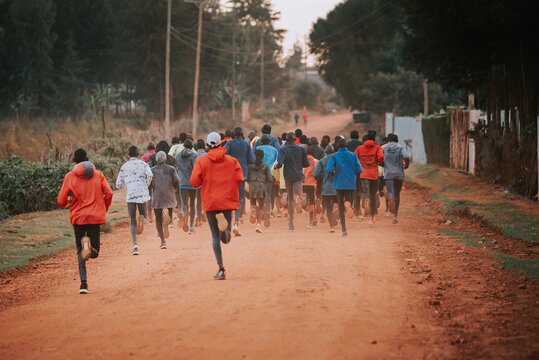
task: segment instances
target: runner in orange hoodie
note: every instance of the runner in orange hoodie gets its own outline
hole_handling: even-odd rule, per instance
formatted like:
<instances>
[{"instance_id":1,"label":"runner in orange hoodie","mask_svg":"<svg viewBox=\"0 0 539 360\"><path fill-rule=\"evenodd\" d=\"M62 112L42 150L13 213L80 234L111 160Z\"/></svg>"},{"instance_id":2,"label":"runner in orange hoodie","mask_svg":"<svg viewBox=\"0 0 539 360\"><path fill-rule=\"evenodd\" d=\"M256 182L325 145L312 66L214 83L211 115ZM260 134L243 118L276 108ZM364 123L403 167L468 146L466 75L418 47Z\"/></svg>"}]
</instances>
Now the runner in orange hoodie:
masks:
<instances>
[{"instance_id":1,"label":"runner in orange hoodie","mask_svg":"<svg viewBox=\"0 0 539 360\"><path fill-rule=\"evenodd\" d=\"M376 210L376 196L378 189L378 181L379 175L378 168L378 164L383 165L384 157L382 150L382 148L374 143L375 137L374 133L369 133L364 144L358 147L355 152L361 164L363 171L360 176L362 192L365 195L368 191L368 196L365 202L365 212L369 211L371 218L369 222L370 225L374 225L375 221L374 217Z\"/></svg>"},{"instance_id":2,"label":"runner in orange hoodie","mask_svg":"<svg viewBox=\"0 0 539 360\"><path fill-rule=\"evenodd\" d=\"M316 226L317 222L315 210L315 198L317 182L313 175L316 166L318 162L313 156L314 152L314 148L307 148L307 156L310 166L304 169L303 171L305 178L303 182L303 193L306 194L307 200L307 207L309 214L309 222L306 228L311 229L313 225Z\"/></svg>"},{"instance_id":3,"label":"runner in orange hoodie","mask_svg":"<svg viewBox=\"0 0 539 360\"><path fill-rule=\"evenodd\" d=\"M244 181L242 170L238 160L231 156L225 154L228 149L220 147L221 139L219 133L213 132L207 136L207 145L211 148L207 155L196 160L191 176L190 181L194 188L201 188L201 197L204 211L205 211L212 235L213 250L219 267L219 272L213 278L217 280L222 280L226 279L225 269L223 263L220 241L226 244L230 241L231 221L232 211L239 209L239 190L238 185Z\"/></svg>"},{"instance_id":4,"label":"runner in orange hoodie","mask_svg":"<svg viewBox=\"0 0 539 360\"><path fill-rule=\"evenodd\" d=\"M100 224L106 224L106 213L111 203L113 195L108 183L103 174L95 169L94 165L88 161L85 149L76 149L73 160L76 164L73 170L65 176L57 201L60 207L65 208L70 206L70 222L74 228L81 285L79 291L81 295L89 292L87 283L86 262L89 258L98 258L100 246Z\"/></svg>"}]
</instances>

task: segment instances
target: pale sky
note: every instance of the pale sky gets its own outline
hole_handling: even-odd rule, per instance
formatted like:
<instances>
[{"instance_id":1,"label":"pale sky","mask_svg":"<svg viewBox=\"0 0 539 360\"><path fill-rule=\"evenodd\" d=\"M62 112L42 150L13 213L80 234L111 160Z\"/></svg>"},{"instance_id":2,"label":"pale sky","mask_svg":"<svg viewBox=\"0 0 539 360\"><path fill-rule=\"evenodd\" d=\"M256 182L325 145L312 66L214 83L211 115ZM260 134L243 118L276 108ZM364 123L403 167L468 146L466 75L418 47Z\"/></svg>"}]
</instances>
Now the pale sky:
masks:
<instances>
[{"instance_id":1,"label":"pale sky","mask_svg":"<svg viewBox=\"0 0 539 360\"><path fill-rule=\"evenodd\" d=\"M325 18L328 12L332 10L335 6L344 0L271 0L274 10L281 12L281 19L276 23L276 27L282 29L287 30L284 41L284 55L289 55L294 44L298 39L301 44L304 44L304 36L308 36L313 24L319 18ZM312 59L310 59L309 63L312 63Z\"/></svg>"}]
</instances>

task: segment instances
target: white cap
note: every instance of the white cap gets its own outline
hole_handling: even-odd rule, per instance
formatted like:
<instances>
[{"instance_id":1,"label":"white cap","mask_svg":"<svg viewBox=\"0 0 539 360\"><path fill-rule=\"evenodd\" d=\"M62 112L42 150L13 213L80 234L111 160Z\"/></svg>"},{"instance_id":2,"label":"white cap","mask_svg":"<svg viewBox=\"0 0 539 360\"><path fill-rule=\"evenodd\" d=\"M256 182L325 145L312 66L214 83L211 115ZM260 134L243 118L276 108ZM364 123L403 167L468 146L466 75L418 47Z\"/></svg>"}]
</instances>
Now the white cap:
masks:
<instances>
[{"instance_id":1,"label":"white cap","mask_svg":"<svg viewBox=\"0 0 539 360\"><path fill-rule=\"evenodd\" d=\"M218 147L220 145L221 141L221 136L216 132L212 132L208 134L206 142L208 146L209 146L212 148Z\"/></svg>"}]
</instances>

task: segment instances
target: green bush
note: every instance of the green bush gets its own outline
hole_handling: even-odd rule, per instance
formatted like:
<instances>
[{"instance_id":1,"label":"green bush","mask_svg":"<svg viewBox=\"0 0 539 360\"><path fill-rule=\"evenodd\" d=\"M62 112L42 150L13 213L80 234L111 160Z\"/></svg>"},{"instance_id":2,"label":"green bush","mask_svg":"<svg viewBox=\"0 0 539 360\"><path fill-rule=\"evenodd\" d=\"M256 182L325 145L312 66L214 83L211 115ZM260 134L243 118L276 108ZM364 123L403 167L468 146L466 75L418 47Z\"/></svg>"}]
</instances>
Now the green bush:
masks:
<instances>
[{"instance_id":1,"label":"green bush","mask_svg":"<svg viewBox=\"0 0 539 360\"><path fill-rule=\"evenodd\" d=\"M58 193L63 181L64 176L72 169L73 165L65 161L59 162L49 165L24 161L19 156L13 156L0 163L0 201L5 204L0 207L0 213L11 215L41 210L50 210L58 207L57 202Z\"/></svg>"},{"instance_id":2,"label":"green bush","mask_svg":"<svg viewBox=\"0 0 539 360\"><path fill-rule=\"evenodd\" d=\"M48 165L43 163L23 161L19 156L13 156L4 161L0 162L0 220L13 215L29 212L50 210L58 208L57 197L66 174L73 169L74 164L66 160L54 162ZM98 171L102 172L113 189L114 183L121 166L128 158L128 148L134 144L128 139L117 140L113 139L102 140L97 138L93 144L98 150L87 155Z\"/></svg>"}]
</instances>

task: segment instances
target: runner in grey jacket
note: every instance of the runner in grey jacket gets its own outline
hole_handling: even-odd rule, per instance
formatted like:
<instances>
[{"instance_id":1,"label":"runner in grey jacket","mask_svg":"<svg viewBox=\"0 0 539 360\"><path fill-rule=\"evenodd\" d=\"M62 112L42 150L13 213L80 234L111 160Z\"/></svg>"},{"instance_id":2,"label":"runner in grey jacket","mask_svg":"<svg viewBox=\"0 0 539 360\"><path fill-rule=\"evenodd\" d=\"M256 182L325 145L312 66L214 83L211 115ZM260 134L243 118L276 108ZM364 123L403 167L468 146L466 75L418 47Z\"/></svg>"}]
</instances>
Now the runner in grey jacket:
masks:
<instances>
[{"instance_id":1,"label":"runner in grey jacket","mask_svg":"<svg viewBox=\"0 0 539 360\"><path fill-rule=\"evenodd\" d=\"M186 139L184 143L184 148L176 157L177 168L180 181L180 189L181 207L179 213L180 221L177 225L182 227L185 232L193 233L194 231L195 208L196 190L190 182L191 174L193 170L197 157L196 153L192 149L192 143L190 139ZM189 225L186 224L189 217L190 219Z\"/></svg>"},{"instance_id":2,"label":"runner in grey jacket","mask_svg":"<svg viewBox=\"0 0 539 360\"><path fill-rule=\"evenodd\" d=\"M143 229L144 219L146 215L146 203L150 198L148 187L152 179L152 172L148 164L137 158L139 149L135 146L131 146L128 151L130 158L127 162L123 164L119 172L116 182L116 188L121 189L126 188L126 199L130 221L130 228L133 244L132 255L139 255L139 250L136 235L142 233ZM136 213L138 207L139 212L138 223L137 222Z\"/></svg>"},{"instance_id":3,"label":"runner in grey jacket","mask_svg":"<svg viewBox=\"0 0 539 360\"><path fill-rule=\"evenodd\" d=\"M394 134L389 134L388 139L389 143L383 148L384 160L384 177L388 193L389 201L389 211L394 214L393 224L397 224L398 222L397 216L400 203L400 194L404 178L404 169L408 168L410 160L410 155L402 146L398 144L398 136Z\"/></svg>"}]
</instances>

